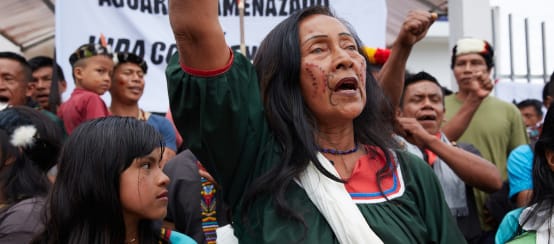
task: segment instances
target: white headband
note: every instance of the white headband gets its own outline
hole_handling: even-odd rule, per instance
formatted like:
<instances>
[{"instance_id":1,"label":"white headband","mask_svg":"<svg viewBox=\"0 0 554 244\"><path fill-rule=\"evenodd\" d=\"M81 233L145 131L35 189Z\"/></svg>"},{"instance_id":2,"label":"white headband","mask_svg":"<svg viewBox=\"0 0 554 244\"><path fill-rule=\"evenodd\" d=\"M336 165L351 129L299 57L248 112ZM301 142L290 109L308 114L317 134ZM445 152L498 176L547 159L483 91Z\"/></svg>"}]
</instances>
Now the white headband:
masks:
<instances>
[{"instance_id":1,"label":"white headband","mask_svg":"<svg viewBox=\"0 0 554 244\"><path fill-rule=\"evenodd\" d=\"M467 39L462 39L457 42L456 52L455 55L458 56L463 54L474 53L484 53L488 52L488 51L486 47L486 43L482 40L478 39L469 38Z\"/></svg>"}]
</instances>

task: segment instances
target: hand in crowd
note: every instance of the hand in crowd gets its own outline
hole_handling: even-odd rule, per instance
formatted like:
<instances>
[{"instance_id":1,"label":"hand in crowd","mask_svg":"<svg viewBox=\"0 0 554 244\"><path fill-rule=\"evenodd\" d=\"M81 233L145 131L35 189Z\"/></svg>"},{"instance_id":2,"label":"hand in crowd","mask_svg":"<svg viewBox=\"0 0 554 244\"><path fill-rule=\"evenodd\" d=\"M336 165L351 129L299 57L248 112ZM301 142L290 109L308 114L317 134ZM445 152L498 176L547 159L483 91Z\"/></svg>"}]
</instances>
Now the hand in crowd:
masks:
<instances>
[{"instance_id":1,"label":"hand in crowd","mask_svg":"<svg viewBox=\"0 0 554 244\"><path fill-rule=\"evenodd\" d=\"M471 80L470 91L468 94L468 98L474 98L479 100L483 100L485 98L489 95L493 88L493 82L489 76L488 73L483 73L485 72L478 71L473 74L473 79Z\"/></svg>"},{"instance_id":2,"label":"hand in crowd","mask_svg":"<svg viewBox=\"0 0 554 244\"><path fill-rule=\"evenodd\" d=\"M423 38L424 38L428 30L437 18L437 15L429 12L418 10L413 10L408 13L394 42L391 49L391 55L380 70L375 77L379 82L390 102L393 107L396 107L399 103L402 92L403 82L405 73L404 70L405 69L407 60L411 52L413 45Z\"/></svg>"},{"instance_id":3,"label":"hand in crowd","mask_svg":"<svg viewBox=\"0 0 554 244\"><path fill-rule=\"evenodd\" d=\"M435 137L427 132L419 122L415 118L401 117L397 117L397 129L396 133L405 138L409 142L421 148L426 148L427 146Z\"/></svg>"},{"instance_id":4,"label":"hand in crowd","mask_svg":"<svg viewBox=\"0 0 554 244\"><path fill-rule=\"evenodd\" d=\"M397 38L397 42L405 46L412 46L424 37L431 26L437 18L438 15L436 13L432 13L420 10L411 10L408 14L402 26Z\"/></svg>"}]
</instances>

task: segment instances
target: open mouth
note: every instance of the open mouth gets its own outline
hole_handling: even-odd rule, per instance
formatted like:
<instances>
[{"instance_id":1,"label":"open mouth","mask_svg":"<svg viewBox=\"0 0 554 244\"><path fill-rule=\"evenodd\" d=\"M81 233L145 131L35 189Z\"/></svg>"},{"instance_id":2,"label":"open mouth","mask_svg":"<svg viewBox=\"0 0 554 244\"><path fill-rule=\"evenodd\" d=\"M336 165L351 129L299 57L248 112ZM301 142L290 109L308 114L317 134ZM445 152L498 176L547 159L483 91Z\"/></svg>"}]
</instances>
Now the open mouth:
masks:
<instances>
[{"instance_id":1,"label":"open mouth","mask_svg":"<svg viewBox=\"0 0 554 244\"><path fill-rule=\"evenodd\" d=\"M47 94L40 94L35 97L38 99L48 99L49 95Z\"/></svg>"},{"instance_id":2,"label":"open mouth","mask_svg":"<svg viewBox=\"0 0 554 244\"><path fill-rule=\"evenodd\" d=\"M418 121L432 121L434 122L436 120L436 116L434 115L424 115L417 118Z\"/></svg>"},{"instance_id":3,"label":"open mouth","mask_svg":"<svg viewBox=\"0 0 554 244\"><path fill-rule=\"evenodd\" d=\"M0 111L3 110L9 106L8 103L8 99L9 101L8 97L2 96L0 96Z\"/></svg>"},{"instance_id":4,"label":"open mouth","mask_svg":"<svg viewBox=\"0 0 554 244\"><path fill-rule=\"evenodd\" d=\"M339 91L343 91L354 90L354 91L358 89L358 83L356 79L352 78L343 78L345 79L341 79L335 86L335 92Z\"/></svg>"},{"instance_id":5,"label":"open mouth","mask_svg":"<svg viewBox=\"0 0 554 244\"><path fill-rule=\"evenodd\" d=\"M4 96L0 95L0 103L8 103L9 99L9 97Z\"/></svg>"}]
</instances>

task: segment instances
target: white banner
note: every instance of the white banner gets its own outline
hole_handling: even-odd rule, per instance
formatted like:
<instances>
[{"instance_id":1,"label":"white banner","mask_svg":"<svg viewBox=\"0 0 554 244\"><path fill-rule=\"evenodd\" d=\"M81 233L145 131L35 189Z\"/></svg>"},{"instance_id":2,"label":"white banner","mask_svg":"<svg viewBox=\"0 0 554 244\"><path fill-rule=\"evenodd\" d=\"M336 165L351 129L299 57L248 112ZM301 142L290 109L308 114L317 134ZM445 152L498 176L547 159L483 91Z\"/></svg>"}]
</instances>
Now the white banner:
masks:
<instances>
[{"instance_id":1,"label":"white banner","mask_svg":"<svg viewBox=\"0 0 554 244\"><path fill-rule=\"evenodd\" d=\"M176 50L168 18L168 4L166 0L87 0L83 1L67 0L56 0L56 58L63 69L68 83L67 92L63 94L64 101L68 98L74 87L70 66L68 58L77 47L86 43L99 43L101 33L105 36L113 51L118 52L129 51L145 58L149 66L144 94L139 103L140 107L148 111L165 112L169 109L165 76L164 72L169 58ZM352 24L367 46L384 47L385 43L386 19L386 0L245 0L245 23L246 55L251 58L265 35L278 23L295 10L315 5L321 5L330 6L339 16ZM240 39L239 26L239 15L236 0L219 0L219 14L228 45L239 50ZM110 101L109 92L103 97L109 107Z\"/></svg>"}]
</instances>

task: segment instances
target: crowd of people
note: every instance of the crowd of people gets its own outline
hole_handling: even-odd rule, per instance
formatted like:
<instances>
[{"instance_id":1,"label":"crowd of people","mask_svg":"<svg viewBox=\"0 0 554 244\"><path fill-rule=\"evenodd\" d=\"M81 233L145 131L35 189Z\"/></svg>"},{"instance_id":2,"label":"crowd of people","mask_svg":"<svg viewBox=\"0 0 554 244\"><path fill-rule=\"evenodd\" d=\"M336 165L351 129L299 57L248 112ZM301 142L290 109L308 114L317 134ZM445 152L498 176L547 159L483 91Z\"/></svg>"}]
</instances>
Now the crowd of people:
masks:
<instances>
[{"instance_id":1,"label":"crowd of people","mask_svg":"<svg viewBox=\"0 0 554 244\"><path fill-rule=\"evenodd\" d=\"M170 25L179 51L169 61L166 72L170 108L165 117L138 107L145 88L148 65L143 58L132 53L112 53L108 46L93 43L81 45L69 58L75 88L66 102L61 99L68 86L63 71L53 58L42 56L27 59L13 52L0 52L0 243L478 243L549 243L554 237L552 226L554 185L554 109L550 104L554 96L553 75L543 89L543 101L528 99L512 105L490 95L493 88L494 48L485 40L470 37L457 40L449 65L460 89L450 93L433 75L424 71L408 72L405 66L414 45L425 37L437 14L411 10L389 50L365 47L353 27L326 7L316 6L296 11L272 29L260 45L252 62L227 45L217 15L217 1L169 1ZM108 106L100 96L109 91L112 103Z\"/></svg>"}]
</instances>

